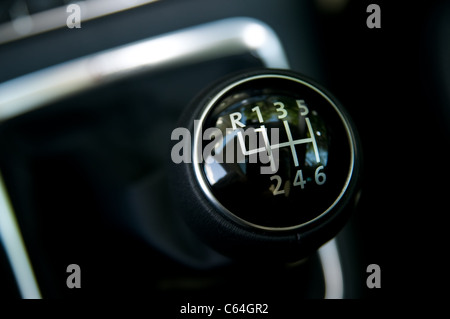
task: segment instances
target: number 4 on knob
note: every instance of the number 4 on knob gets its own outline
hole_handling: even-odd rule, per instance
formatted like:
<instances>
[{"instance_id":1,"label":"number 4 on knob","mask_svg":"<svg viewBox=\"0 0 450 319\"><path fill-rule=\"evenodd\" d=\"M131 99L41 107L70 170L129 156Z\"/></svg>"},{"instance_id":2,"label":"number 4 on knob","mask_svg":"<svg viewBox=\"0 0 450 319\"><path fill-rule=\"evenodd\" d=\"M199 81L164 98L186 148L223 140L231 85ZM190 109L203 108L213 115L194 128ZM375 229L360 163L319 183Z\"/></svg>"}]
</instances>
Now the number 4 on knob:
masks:
<instances>
[{"instance_id":1,"label":"number 4 on knob","mask_svg":"<svg viewBox=\"0 0 450 319\"><path fill-rule=\"evenodd\" d=\"M301 186L301 189L304 189L306 182L303 177L303 175L302 170L298 170L295 177L293 184L293 186Z\"/></svg>"},{"instance_id":2,"label":"number 4 on knob","mask_svg":"<svg viewBox=\"0 0 450 319\"><path fill-rule=\"evenodd\" d=\"M315 174L315 181L317 185L323 185L326 181L326 174L320 171L325 167L321 166L320 166L316 169ZM298 170L293 183L293 186L301 186L302 189L304 189L306 182L303 177L303 173L302 170Z\"/></svg>"},{"instance_id":3,"label":"number 4 on knob","mask_svg":"<svg viewBox=\"0 0 450 319\"><path fill-rule=\"evenodd\" d=\"M326 181L326 174L320 170L324 169L324 166L319 166L315 171L315 181L317 185L323 185ZM293 184L293 186L301 186L302 189L304 189L306 182L304 179L302 170L298 170L295 177Z\"/></svg>"}]
</instances>

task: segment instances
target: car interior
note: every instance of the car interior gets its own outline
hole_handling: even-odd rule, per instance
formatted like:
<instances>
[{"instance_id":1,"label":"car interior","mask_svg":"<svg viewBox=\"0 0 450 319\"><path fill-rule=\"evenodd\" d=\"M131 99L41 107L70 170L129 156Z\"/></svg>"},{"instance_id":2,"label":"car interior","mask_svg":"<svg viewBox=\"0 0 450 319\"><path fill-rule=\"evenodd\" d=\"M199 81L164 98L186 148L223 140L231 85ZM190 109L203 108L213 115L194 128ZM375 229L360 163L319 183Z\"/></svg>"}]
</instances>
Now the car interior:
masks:
<instances>
[{"instance_id":1,"label":"car interior","mask_svg":"<svg viewBox=\"0 0 450 319\"><path fill-rule=\"evenodd\" d=\"M251 313L257 310L247 305L266 305L273 315L282 308L300 312L297 301L308 299L390 299L436 295L444 277L446 197L449 193L450 99L450 3L446 1L409 2L340 0L295 1L291 0L155 0L119 1L11 0L0 3L0 293L3 298L22 299L145 298L157 304L169 303L174 314L184 311L199 312L204 308L182 308L188 305L215 305L216 311ZM235 234L235 220L231 219L231 236L212 224L203 224L220 247L228 245L232 254L224 253L204 239L179 216L192 204L195 216L203 203L195 174L178 172L180 167L192 168L191 163L175 164L173 158L175 128L191 125L198 116L196 105L209 103L231 86L262 73L294 76L321 93L330 104L342 105L357 137L358 182L344 197L349 215L336 231L325 229L320 234L320 244L299 259L286 261L262 240L257 249L262 258L252 258L253 243L247 246L247 237ZM319 193L297 199L295 209L308 210L310 199L325 200L324 188L333 185L333 168L317 166L291 177L298 192L311 189ZM240 188L231 201L251 214L289 210L292 206L259 205L251 196L253 186ZM338 140L327 113L310 102L307 109L298 103L302 117L308 114L314 127L322 114L330 136ZM244 115L231 115L232 124L244 126ZM311 131L301 143L316 147ZM241 249L248 258L235 258L232 251ZM261 226L255 233L272 236L272 232ZM315 131L320 151L324 134ZM266 180L277 188L278 177ZM301 243L304 233L296 233Z\"/></svg>"}]
</instances>

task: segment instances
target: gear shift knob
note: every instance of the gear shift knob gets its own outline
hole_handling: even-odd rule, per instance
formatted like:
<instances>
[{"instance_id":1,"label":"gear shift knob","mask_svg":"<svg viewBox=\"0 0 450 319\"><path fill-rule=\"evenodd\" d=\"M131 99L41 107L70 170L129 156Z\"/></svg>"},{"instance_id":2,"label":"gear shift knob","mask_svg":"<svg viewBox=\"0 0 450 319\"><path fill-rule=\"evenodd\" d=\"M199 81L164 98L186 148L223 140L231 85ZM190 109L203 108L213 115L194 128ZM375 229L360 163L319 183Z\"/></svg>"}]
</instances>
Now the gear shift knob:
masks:
<instances>
[{"instance_id":1,"label":"gear shift knob","mask_svg":"<svg viewBox=\"0 0 450 319\"><path fill-rule=\"evenodd\" d=\"M309 254L337 234L349 216L358 184L360 169L360 149L354 126L342 106L324 89L303 76L290 71L264 69L244 73L223 81L200 97L182 119L182 123L192 131L192 162L175 165L174 171L177 181L184 181L178 197L179 209L193 229L213 247L230 256L296 260Z\"/></svg>"}]
</instances>

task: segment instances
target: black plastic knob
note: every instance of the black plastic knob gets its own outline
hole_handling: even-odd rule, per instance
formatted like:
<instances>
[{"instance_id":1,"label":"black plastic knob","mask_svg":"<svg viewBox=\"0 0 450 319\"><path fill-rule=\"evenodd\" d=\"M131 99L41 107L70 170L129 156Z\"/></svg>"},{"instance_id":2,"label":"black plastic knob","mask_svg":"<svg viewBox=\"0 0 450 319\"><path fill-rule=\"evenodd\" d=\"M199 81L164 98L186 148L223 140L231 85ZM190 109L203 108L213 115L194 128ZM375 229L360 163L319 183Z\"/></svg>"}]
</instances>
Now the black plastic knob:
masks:
<instances>
[{"instance_id":1,"label":"black plastic knob","mask_svg":"<svg viewBox=\"0 0 450 319\"><path fill-rule=\"evenodd\" d=\"M285 260L294 260L305 256L333 237L341 229L351 212L352 200L357 189L360 170L360 148L353 124L340 104L324 89L302 75L289 71L263 69L244 73L222 81L197 100L181 121L192 131L192 162L178 164L174 172L184 180L180 209L194 229L212 246L229 255L261 257L279 257Z\"/></svg>"}]
</instances>

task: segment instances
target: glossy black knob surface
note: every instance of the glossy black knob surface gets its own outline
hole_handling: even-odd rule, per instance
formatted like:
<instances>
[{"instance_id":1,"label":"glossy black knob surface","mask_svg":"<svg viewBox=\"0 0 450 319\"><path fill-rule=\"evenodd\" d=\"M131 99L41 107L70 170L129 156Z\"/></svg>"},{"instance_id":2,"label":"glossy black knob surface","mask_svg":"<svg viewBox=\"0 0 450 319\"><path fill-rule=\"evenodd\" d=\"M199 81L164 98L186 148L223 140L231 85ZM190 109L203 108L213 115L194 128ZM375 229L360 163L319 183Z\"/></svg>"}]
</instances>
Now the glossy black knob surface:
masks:
<instances>
[{"instance_id":1,"label":"glossy black knob surface","mask_svg":"<svg viewBox=\"0 0 450 319\"><path fill-rule=\"evenodd\" d=\"M195 197L201 197L200 204L190 215L196 220L212 218L215 222L207 222L208 226L227 234L224 238L233 243L233 239L258 242L263 246L266 240L277 242L276 247L286 241L287 250L317 247L335 235L349 215L347 206L355 191L359 175L359 146L354 128L348 116L340 104L324 89L303 76L293 72L277 70L259 70L242 74L225 81L214 88L196 105L196 110L190 114L190 121L194 121L193 131L192 164L190 178L194 180L190 186L199 189ZM234 249L241 249L235 245Z\"/></svg>"},{"instance_id":2,"label":"glossy black knob surface","mask_svg":"<svg viewBox=\"0 0 450 319\"><path fill-rule=\"evenodd\" d=\"M228 87L218 95L206 106L201 119L202 126L195 133L195 139L200 142L194 147L201 147L201 154L205 157L203 161L196 159L194 163L197 177L201 182L203 190L222 212L239 222L260 228L271 230L281 230L299 227L324 215L336 205L345 192L352 176L355 159L353 136L345 117L341 111L325 94L315 87L297 78L263 74L249 77Z\"/></svg>"}]
</instances>

